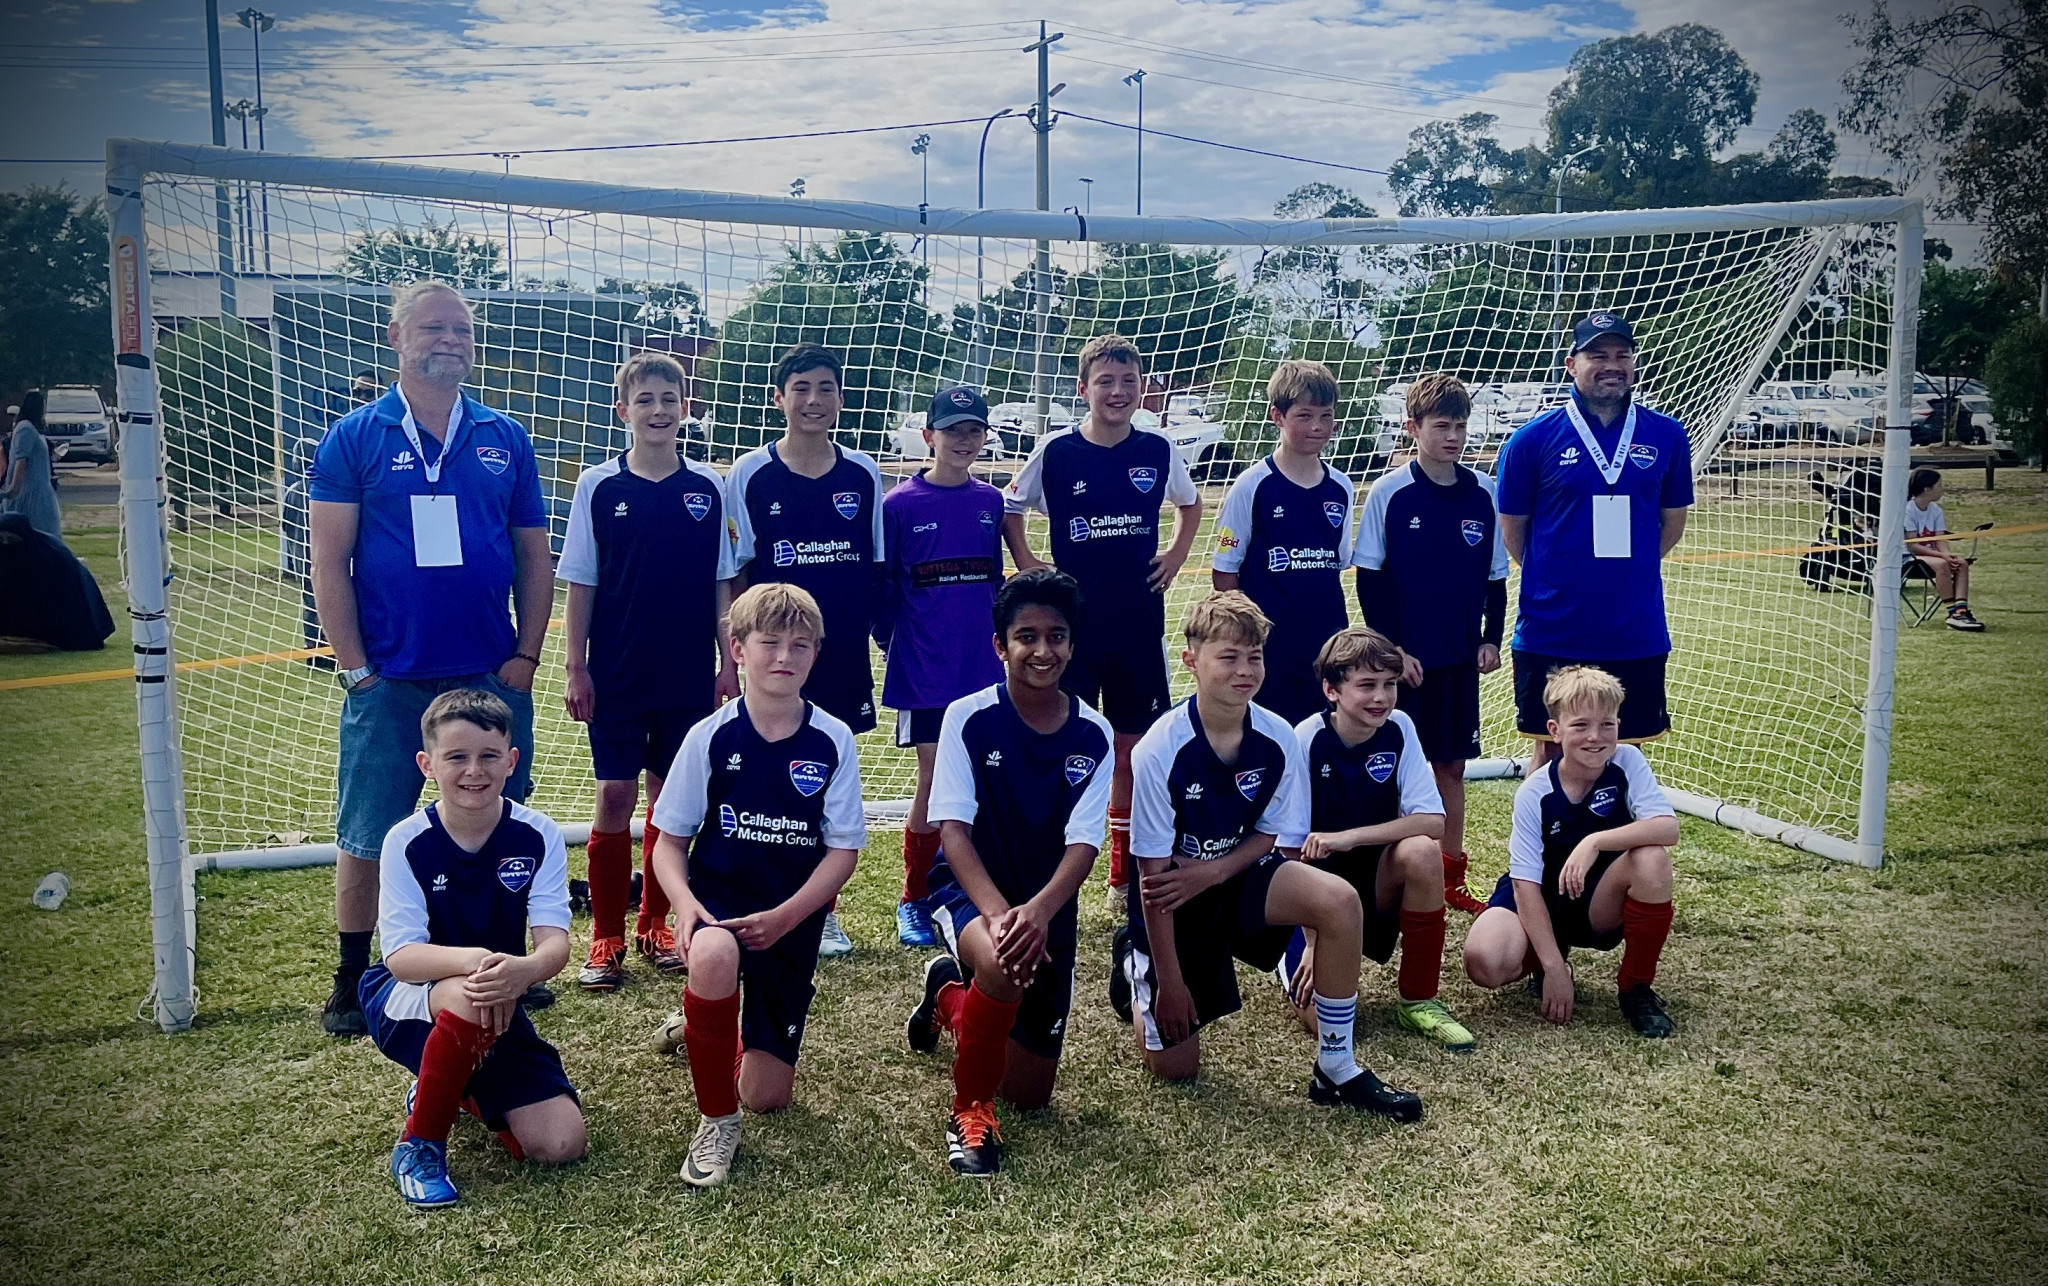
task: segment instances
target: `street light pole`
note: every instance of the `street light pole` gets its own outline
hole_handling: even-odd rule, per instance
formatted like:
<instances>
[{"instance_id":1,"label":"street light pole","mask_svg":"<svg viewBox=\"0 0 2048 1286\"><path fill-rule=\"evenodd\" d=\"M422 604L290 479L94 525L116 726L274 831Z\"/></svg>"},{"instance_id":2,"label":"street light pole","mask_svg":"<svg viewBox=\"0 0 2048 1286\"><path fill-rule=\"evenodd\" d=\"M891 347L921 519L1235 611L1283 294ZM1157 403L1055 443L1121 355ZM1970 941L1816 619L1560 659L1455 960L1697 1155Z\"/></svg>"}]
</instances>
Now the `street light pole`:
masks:
<instances>
[{"instance_id":1,"label":"street light pole","mask_svg":"<svg viewBox=\"0 0 2048 1286\"><path fill-rule=\"evenodd\" d=\"M1094 178L1086 176L1081 176L1076 179L1083 187L1084 196L1081 212L1084 218L1092 216L1092 186ZM1093 264L1092 244L1083 244L1084 260L1092 271Z\"/></svg>"},{"instance_id":2,"label":"street light pole","mask_svg":"<svg viewBox=\"0 0 2048 1286\"><path fill-rule=\"evenodd\" d=\"M1559 164L1556 177L1553 211L1554 215L1562 213L1562 189L1564 180L1571 165L1580 158L1600 149L1602 145L1596 143L1580 149L1564 158ZM1562 330L1564 311L1562 307L1562 295L1564 268L1557 239L1552 239L1552 253L1554 273L1554 287L1553 306L1558 330Z\"/></svg>"},{"instance_id":3,"label":"street light pole","mask_svg":"<svg viewBox=\"0 0 2048 1286\"><path fill-rule=\"evenodd\" d=\"M224 318L237 316L235 234L226 185L216 181L214 188L218 278L221 314ZM205 0L209 70L211 135L214 146L225 148L227 142L222 59L220 38L218 0Z\"/></svg>"},{"instance_id":4,"label":"street light pole","mask_svg":"<svg viewBox=\"0 0 2048 1286\"><path fill-rule=\"evenodd\" d=\"M1143 82L1147 73L1141 68L1123 78L1123 83L1135 86L1137 90L1137 145L1135 211L1141 217L1143 212L1142 197L1143 164L1142 159L1144 128Z\"/></svg>"},{"instance_id":5,"label":"street light pole","mask_svg":"<svg viewBox=\"0 0 2048 1286\"><path fill-rule=\"evenodd\" d=\"M924 223L929 206L929 150L932 136L928 133L920 133L915 138L911 146L912 153L920 158L922 166L920 213L920 225ZM922 234L919 239L921 254L928 273L929 257L929 234Z\"/></svg>"},{"instance_id":6,"label":"street light pole","mask_svg":"<svg viewBox=\"0 0 2048 1286\"><path fill-rule=\"evenodd\" d=\"M1049 425L1050 395L1047 343L1049 335L1051 272L1049 240L1039 239L1036 243L1034 280L1035 308L1033 379L1037 435L1042 435ZM1045 21L1040 21L1040 39L1024 51L1037 53L1037 97L1032 119L1036 140L1036 208L1041 211L1049 210L1049 135L1053 124L1049 100L1059 91L1049 85L1049 54L1051 46L1063 37L1063 33L1047 33Z\"/></svg>"},{"instance_id":7,"label":"street light pole","mask_svg":"<svg viewBox=\"0 0 2048 1286\"><path fill-rule=\"evenodd\" d=\"M517 291L513 231L513 209L508 201L506 212L506 225L505 248L507 269L506 280L508 290ZM516 159L522 154L511 152L493 152L493 158L502 160L504 174L509 178L509 167L511 159Z\"/></svg>"},{"instance_id":8,"label":"street light pole","mask_svg":"<svg viewBox=\"0 0 2048 1286\"><path fill-rule=\"evenodd\" d=\"M978 234L976 240L976 287L974 333L979 354L977 365L980 375L977 383L985 386L990 356L986 339L986 327L983 321L984 274L985 268L984 239ZM985 122L978 151L977 170L977 209L985 209L985 162L988 137L994 123L998 120L1013 114L1013 108L1006 107L991 115Z\"/></svg>"},{"instance_id":9,"label":"street light pole","mask_svg":"<svg viewBox=\"0 0 2048 1286\"><path fill-rule=\"evenodd\" d=\"M263 100L260 36L274 25L274 17L252 6L236 13L239 21L252 32L256 96L253 112L258 124L258 150L266 150L264 119L267 113ZM267 195L267 185L258 185L262 211L263 264L266 275L272 270Z\"/></svg>"},{"instance_id":10,"label":"street light pole","mask_svg":"<svg viewBox=\"0 0 2048 1286\"><path fill-rule=\"evenodd\" d=\"M236 227L239 246L236 257L238 272L253 272L254 240L247 181L238 181L236 185L235 209ZM240 123L241 146L246 151L248 147L248 121L254 105L245 98L223 107L225 114L236 119Z\"/></svg>"}]
</instances>

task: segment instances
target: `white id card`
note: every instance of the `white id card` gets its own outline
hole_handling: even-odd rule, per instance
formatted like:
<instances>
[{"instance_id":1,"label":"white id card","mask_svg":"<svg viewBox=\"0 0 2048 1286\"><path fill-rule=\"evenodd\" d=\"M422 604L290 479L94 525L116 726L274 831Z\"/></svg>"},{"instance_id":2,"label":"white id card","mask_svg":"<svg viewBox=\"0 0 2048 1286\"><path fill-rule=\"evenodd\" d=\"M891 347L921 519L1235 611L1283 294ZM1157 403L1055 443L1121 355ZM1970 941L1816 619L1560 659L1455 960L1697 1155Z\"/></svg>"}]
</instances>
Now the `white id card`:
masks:
<instances>
[{"instance_id":1,"label":"white id card","mask_svg":"<svg viewBox=\"0 0 2048 1286\"><path fill-rule=\"evenodd\" d=\"M1628 495L1596 495L1591 498L1593 527L1593 554L1595 558L1604 559L1612 558L1625 559L1631 557L1631 501Z\"/></svg>"},{"instance_id":2,"label":"white id card","mask_svg":"<svg viewBox=\"0 0 2048 1286\"><path fill-rule=\"evenodd\" d=\"M420 567L441 567L462 566L463 560L456 495L419 495L410 496L415 563Z\"/></svg>"}]
</instances>

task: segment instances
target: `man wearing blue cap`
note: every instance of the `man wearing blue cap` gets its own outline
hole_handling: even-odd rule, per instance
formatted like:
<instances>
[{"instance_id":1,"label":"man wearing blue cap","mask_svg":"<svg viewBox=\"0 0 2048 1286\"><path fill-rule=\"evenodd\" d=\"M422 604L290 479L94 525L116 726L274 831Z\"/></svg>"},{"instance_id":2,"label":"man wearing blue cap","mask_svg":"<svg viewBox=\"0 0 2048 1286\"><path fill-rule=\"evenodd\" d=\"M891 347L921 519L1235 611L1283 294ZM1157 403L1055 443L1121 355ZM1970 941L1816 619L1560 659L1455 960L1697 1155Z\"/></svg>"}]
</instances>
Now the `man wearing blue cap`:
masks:
<instances>
[{"instance_id":1,"label":"man wearing blue cap","mask_svg":"<svg viewBox=\"0 0 2048 1286\"><path fill-rule=\"evenodd\" d=\"M1624 687L1618 739L1640 744L1669 730L1664 668L1671 646L1664 605L1660 560L1680 541L1694 496L1689 438L1679 421L1634 403L1638 350L1628 322L1615 313L1594 312L1576 325L1566 365L1574 386L1567 404L1524 423L1501 450L1497 466L1501 532L1506 549L1522 567L1518 618L1512 647L1519 731L1537 740L1532 769L1552 756L1543 691L1548 674L1564 665L1592 665L1611 673Z\"/></svg>"},{"instance_id":2,"label":"man wearing blue cap","mask_svg":"<svg viewBox=\"0 0 2048 1286\"><path fill-rule=\"evenodd\" d=\"M925 906L929 875L939 847L939 832L926 815L942 721L948 704L1002 680L1003 668L989 643L995 594L1002 584L1002 492L970 474L988 438L988 408L981 393L965 386L939 389L930 400L924 436L934 462L890 490L882 503L886 556L874 613L874 637L887 655L883 703L897 712L896 745L914 748L917 760L916 786L904 835L905 882L898 910L899 941L906 946L929 947L936 942Z\"/></svg>"}]
</instances>

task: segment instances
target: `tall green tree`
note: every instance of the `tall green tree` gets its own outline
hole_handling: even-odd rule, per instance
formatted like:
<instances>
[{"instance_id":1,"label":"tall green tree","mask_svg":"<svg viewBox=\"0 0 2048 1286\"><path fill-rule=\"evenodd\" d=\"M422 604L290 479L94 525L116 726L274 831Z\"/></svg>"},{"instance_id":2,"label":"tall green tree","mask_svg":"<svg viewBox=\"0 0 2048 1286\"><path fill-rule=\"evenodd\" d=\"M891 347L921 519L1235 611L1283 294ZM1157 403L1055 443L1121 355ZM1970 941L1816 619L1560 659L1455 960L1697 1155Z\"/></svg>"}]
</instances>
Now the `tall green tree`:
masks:
<instances>
[{"instance_id":1,"label":"tall green tree","mask_svg":"<svg viewBox=\"0 0 2048 1286\"><path fill-rule=\"evenodd\" d=\"M1403 216L1465 216L1486 213L1495 208L1496 190L1512 175L1519 174L1519 158L1503 149L1493 132L1499 118L1489 113L1473 112L1451 121L1432 121L1411 132L1409 149L1389 168L1388 183Z\"/></svg>"},{"instance_id":2,"label":"tall green tree","mask_svg":"<svg viewBox=\"0 0 2048 1286\"><path fill-rule=\"evenodd\" d=\"M1100 266L1075 276L1061 334L1061 374L1071 380L1080 348L1095 335L1113 330L1133 340L1147 355L1148 374L1174 389L1203 382L1220 362L1234 323L1250 304L1232 277L1221 271L1227 259L1222 252L1154 244L1105 245Z\"/></svg>"},{"instance_id":3,"label":"tall green tree","mask_svg":"<svg viewBox=\"0 0 2048 1286\"><path fill-rule=\"evenodd\" d=\"M2044 315L2048 315L2048 0L1943 0L1932 14L1895 18L1886 0L1874 0L1868 15L1848 20L1860 58L1842 76L1847 101L1838 114L1842 126L1869 139L1876 150L1901 166L1910 180L1931 173L1939 191L1933 208L1945 217L1984 222L1984 254L2001 272L2034 281Z\"/></svg>"},{"instance_id":4,"label":"tall green tree","mask_svg":"<svg viewBox=\"0 0 2048 1286\"><path fill-rule=\"evenodd\" d=\"M108 297L108 225L100 201L75 198L65 187L31 186L24 191L0 193L0 389L23 389L61 383L103 384L112 375L112 347Z\"/></svg>"},{"instance_id":5,"label":"tall green tree","mask_svg":"<svg viewBox=\"0 0 2048 1286\"><path fill-rule=\"evenodd\" d=\"M1990 397L1992 414L2022 456L2048 467L2048 371L2048 322L2036 314L2018 319L1999 336L1987 358L1985 378Z\"/></svg>"},{"instance_id":6,"label":"tall green tree","mask_svg":"<svg viewBox=\"0 0 2048 1286\"><path fill-rule=\"evenodd\" d=\"M1269 250L1252 266L1252 287L1268 307L1275 323L1286 329L1298 322L1331 321L1355 340L1370 328L1377 291L1372 270L1385 256L1385 252L1366 247L1305 245ZM1360 219L1377 217L1375 210L1347 189L1322 181L1300 185L1275 204L1275 216L1285 219Z\"/></svg>"},{"instance_id":7,"label":"tall green tree","mask_svg":"<svg viewBox=\"0 0 2048 1286\"><path fill-rule=\"evenodd\" d=\"M500 289L509 282L500 244L486 236L462 231L452 220L444 225L429 217L417 228L401 224L380 230L366 224L345 240L341 272L348 282L377 285L393 285L415 280L439 280L461 289Z\"/></svg>"}]
</instances>

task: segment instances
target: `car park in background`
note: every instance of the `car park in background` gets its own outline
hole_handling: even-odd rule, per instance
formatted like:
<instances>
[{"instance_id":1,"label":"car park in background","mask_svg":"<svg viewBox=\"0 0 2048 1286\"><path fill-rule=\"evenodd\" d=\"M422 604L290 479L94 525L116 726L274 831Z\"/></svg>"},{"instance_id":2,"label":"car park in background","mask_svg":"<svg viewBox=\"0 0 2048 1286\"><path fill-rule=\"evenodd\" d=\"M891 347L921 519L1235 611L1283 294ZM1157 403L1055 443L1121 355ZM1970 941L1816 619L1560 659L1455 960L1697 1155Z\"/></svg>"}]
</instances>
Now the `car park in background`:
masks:
<instances>
[{"instance_id":1,"label":"car park in background","mask_svg":"<svg viewBox=\"0 0 2048 1286\"><path fill-rule=\"evenodd\" d=\"M94 387L83 385L55 385L47 393L43 424L38 426L48 446L52 462L112 462L116 454L111 415Z\"/></svg>"}]
</instances>

